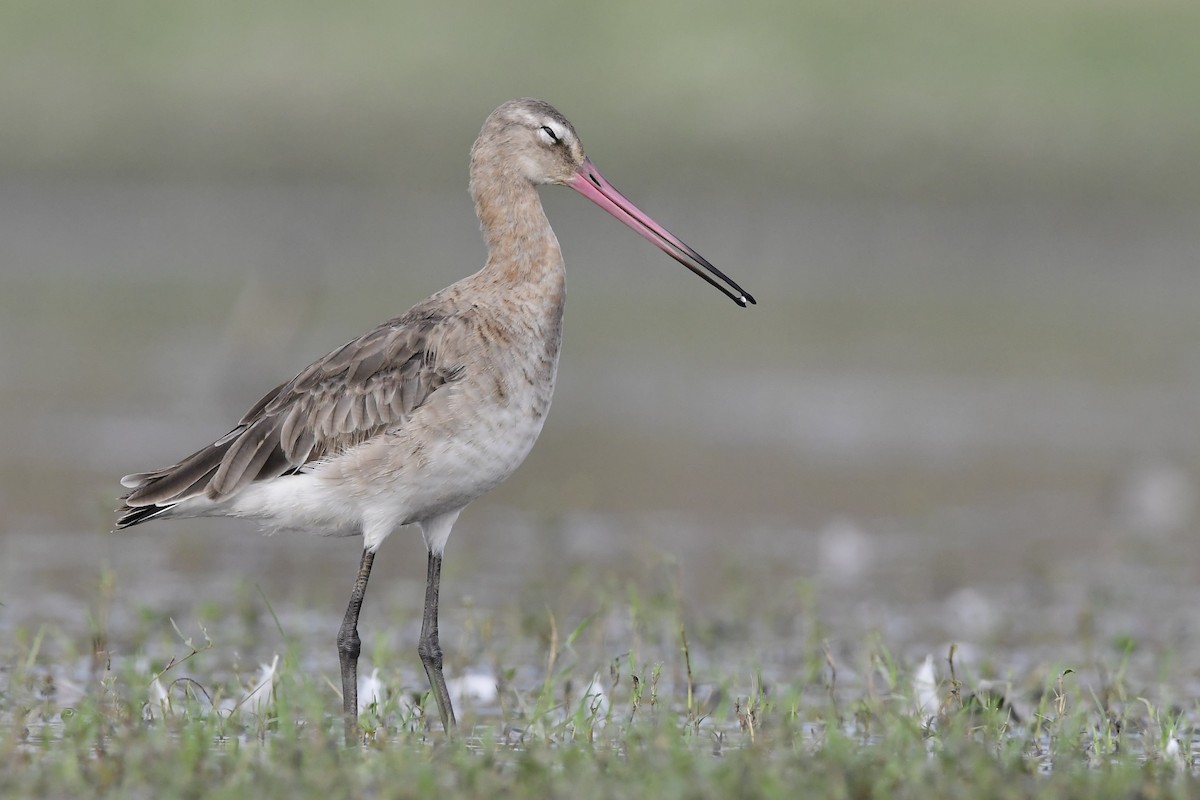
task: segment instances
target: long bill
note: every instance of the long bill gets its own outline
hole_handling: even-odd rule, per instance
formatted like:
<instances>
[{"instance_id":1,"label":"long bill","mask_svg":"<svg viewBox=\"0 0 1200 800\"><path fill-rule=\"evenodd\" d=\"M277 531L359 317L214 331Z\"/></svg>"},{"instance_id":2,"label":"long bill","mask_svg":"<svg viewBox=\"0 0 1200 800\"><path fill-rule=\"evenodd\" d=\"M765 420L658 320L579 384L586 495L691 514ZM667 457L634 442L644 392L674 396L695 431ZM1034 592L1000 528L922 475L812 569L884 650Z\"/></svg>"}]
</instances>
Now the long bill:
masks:
<instances>
[{"instance_id":1,"label":"long bill","mask_svg":"<svg viewBox=\"0 0 1200 800\"><path fill-rule=\"evenodd\" d=\"M589 159L585 158L568 185L635 231L743 307L757 302L752 296L688 245L665 229L637 207L608 182Z\"/></svg>"}]
</instances>

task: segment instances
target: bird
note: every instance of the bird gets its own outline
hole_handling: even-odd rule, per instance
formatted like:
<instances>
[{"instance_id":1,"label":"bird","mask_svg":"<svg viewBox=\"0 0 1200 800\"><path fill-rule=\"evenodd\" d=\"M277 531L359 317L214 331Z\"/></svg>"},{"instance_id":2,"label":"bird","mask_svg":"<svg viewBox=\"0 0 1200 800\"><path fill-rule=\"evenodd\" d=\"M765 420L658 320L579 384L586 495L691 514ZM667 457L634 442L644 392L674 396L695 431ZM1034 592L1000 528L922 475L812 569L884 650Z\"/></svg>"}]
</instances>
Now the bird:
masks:
<instances>
[{"instance_id":1,"label":"bird","mask_svg":"<svg viewBox=\"0 0 1200 800\"><path fill-rule=\"evenodd\" d=\"M346 741L351 745L357 734L357 663L361 648L358 621L375 555L385 538L404 525L419 527L427 552L426 588L418 650L445 733L452 735L457 723L444 676L438 626L440 578L447 538L464 507L505 480L525 459L542 429L551 402L562 339L565 276L562 251L540 203L539 185L564 185L579 192L745 308L756 300L698 253L645 214L609 183L586 155L574 126L548 102L524 97L504 103L488 116L470 152L470 191L488 252L485 266L323 357L260 398L230 431L168 468L124 476L116 530L156 520L220 516L258 520L269 530L303 530L329 536L362 537L363 552L346 611L337 635Z\"/></svg>"}]
</instances>

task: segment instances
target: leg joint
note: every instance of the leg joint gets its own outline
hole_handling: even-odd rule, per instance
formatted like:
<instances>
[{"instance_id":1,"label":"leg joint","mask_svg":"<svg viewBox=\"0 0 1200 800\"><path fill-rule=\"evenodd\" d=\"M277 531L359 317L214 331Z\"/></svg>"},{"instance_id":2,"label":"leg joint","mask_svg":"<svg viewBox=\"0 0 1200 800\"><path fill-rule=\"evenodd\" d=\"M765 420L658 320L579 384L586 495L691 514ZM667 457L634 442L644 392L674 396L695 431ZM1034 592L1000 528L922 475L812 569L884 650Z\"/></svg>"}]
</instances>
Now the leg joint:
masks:
<instances>
[{"instance_id":1,"label":"leg joint","mask_svg":"<svg viewBox=\"0 0 1200 800\"><path fill-rule=\"evenodd\" d=\"M361 642L356 628L352 628L346 629L344 628L339 631L337 638L337 646L339 654L353 660L357 660L360 654L361 648Z\"/></svg>"},{"instance_id":2,"label":"leg joint","mask_svg":"<svg viewBox=\"0 0 1200 800\"><path fill-rule=\"evenodd\" d=\"M418 650L422 663L427 667L433 667L440 670L443 664L443 653L436 639L431 640L427 639L421 639L418 643Z\"/></svg>"}]
</instances>

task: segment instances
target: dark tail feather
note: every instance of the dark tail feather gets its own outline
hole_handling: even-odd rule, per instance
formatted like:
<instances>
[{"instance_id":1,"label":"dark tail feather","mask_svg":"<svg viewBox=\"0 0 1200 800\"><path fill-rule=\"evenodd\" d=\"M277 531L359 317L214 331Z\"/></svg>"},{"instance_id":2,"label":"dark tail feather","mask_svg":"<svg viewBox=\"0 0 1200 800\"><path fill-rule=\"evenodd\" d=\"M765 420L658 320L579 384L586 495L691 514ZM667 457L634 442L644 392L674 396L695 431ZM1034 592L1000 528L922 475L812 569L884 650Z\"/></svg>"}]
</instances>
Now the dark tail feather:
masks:
<instances>
[{"instance_id":1,"label":"dark tail feather","mask_svg":"<svg viewBox=\"0 0 1200 800\"><path fill-rule=\"evenodd\" d=\"M115 528L118 530L130 527L156 517L170 510L174 504L160 506L152 505L133 507L126 506L118 510L122 512L116 522Z\"/></svg>"}]
</instances>

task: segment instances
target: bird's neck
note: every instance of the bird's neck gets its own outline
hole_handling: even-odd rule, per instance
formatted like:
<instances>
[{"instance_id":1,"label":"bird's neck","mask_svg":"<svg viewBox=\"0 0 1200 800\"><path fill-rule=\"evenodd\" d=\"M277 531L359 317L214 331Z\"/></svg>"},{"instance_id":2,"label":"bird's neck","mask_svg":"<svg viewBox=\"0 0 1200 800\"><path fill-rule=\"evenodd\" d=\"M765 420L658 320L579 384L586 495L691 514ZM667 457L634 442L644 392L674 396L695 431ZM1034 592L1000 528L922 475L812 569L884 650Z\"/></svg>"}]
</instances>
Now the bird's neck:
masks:
<instances>
[{"instance_id":1,"label":"bird's neck","mask_svg":"<svg viewBox=\"0 0 1200 800\"><path fill-rule=\"evenodd\" d=\"M545 215L536 187L522 178L494 174L472 181L472 192L484 239L488 248L488 260L482 274L512 286L543 285L561 292L563 265L561 251L556 237Z\"/></svg>"}]
</instances>

